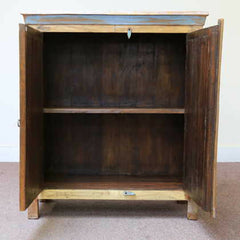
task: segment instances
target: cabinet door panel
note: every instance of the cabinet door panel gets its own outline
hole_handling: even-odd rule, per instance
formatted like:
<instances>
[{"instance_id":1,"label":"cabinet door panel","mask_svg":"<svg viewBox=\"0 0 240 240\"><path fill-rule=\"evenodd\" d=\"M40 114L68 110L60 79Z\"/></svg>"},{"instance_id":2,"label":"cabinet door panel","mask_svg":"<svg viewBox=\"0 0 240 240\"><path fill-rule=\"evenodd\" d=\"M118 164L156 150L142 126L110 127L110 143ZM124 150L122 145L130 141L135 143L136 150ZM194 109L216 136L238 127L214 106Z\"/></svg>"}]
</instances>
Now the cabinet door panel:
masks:
<instances>
[{"instance_id":1,"label":"cabinet door panel","mask_svg":"<svg viewBox=\"0 0 240 240\"><path fill-rule=\"evenodd\" d=\"M42 33L41 33L22 24L19 25L20 46L20 210L25 210L41 191L40 184L41 186L43 154L43 119L42 112L43 108L42 65Z\"/></svg>"},{"instance_id":2,"label":"cabinet door panel","mask_svg":"<svg viewBox=\"0 0 240 240\"><path fill-rule=\"evenodd\" d=\"M217 145L219 90L220 61L221 55L221 46L222 38L223 20L220 20L218 25L187 34L187 48L186 71L186 83L185 108L186 112L185 119L185 142L184 159L185 167L184 186L190 197L201 207L206 211L211 212L214 217L215 214L216 184L216 175Z\"/></svg>"}]
</instances>

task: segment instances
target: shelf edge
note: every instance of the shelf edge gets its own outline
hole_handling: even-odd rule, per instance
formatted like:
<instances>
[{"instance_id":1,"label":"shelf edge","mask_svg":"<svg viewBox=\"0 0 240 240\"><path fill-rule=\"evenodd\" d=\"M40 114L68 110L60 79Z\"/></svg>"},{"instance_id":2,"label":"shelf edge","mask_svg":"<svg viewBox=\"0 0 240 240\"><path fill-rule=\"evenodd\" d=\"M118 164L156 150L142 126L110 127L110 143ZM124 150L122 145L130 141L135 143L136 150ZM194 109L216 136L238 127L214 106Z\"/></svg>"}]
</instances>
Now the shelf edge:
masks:
<instances>
[{"instance_id":1,"label":"shelf edge","mask_svg":"<svg viewBox=\"0 0 240 240\"><path fill-rule=\"evenodd\" d=\"M128 114L126 113L135 114L184 114L186 109L182 108L44 108L43 111L45 113L63 113L68 114L66 113L85 114L112 114Z\"/></svg>"},{"instance_id":2,"label":"shelf edge","mask_svg":"<svg viewBox=\"0 0 240 240\"><path fill-rule=\"evenodd\" d=\"M129 189L117 190L97 190L65 189L45 189L39 194L38 199L67 199L90 200L145 200L175 200L173 201L180 200L188 200L184 190L133 190ZM128 196L124 195L124 191L132 191L135 195Z\"/></svg>"}]
</instances>

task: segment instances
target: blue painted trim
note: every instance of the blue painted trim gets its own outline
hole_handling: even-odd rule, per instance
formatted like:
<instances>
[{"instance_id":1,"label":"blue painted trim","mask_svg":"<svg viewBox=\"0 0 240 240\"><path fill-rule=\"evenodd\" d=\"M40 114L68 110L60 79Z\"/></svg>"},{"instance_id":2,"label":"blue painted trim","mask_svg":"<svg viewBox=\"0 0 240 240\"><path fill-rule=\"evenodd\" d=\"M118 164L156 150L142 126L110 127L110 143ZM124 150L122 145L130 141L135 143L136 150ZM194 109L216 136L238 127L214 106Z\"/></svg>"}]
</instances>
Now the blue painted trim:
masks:
<instances>
[{"instance_id":1,"label":"blue painted trim","mask_svg":"<svg viewBox=\"0 0 240 240\"><path fill-rule=\"evenodd\" d=\"M88 14L82 14L80 15L76 14L72 14L52 15L54 14L39 15L25 15L25 23L28 24L86 24L113 25L204 25L206 16L188 15L110 15Z\"/></svg>"}]
</instances>

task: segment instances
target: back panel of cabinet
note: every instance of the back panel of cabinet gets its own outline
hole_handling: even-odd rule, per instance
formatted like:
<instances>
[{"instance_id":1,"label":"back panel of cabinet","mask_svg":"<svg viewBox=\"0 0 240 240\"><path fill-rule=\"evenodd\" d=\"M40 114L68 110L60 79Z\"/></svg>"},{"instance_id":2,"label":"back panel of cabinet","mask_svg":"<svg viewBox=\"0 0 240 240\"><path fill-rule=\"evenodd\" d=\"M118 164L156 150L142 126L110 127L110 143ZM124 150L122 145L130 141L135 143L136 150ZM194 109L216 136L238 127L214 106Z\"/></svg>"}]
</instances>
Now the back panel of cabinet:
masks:
<instances>
[{"instance_id":1,"label":"back panel of cabinet","mask_svg":"<svg viewBox=\"0 0 240 240\"><path fill-rule=\"evenodd\" d=\"M184 107L185 51L185 34L132 34L131 39L128 39L126 34L112 34L56 33L44 33L44 63L45 107L164 107L168 108L173 107Z\"/></svg>"},{"instance_id":2,"label":"back panel of cabinet","mask_svg":"<svg viewBox=\"0 0 240 240\"><path fill-rule=\"evenodd\" d=\"M183 115L129 114L63 114L50 114L45 117L45 160L44 169L46 176L63 175L67 176L80 175L95 175L150 176L174 177L181 178L183 173L183 130L184 122Z\"/></svg>"}]
</instances>

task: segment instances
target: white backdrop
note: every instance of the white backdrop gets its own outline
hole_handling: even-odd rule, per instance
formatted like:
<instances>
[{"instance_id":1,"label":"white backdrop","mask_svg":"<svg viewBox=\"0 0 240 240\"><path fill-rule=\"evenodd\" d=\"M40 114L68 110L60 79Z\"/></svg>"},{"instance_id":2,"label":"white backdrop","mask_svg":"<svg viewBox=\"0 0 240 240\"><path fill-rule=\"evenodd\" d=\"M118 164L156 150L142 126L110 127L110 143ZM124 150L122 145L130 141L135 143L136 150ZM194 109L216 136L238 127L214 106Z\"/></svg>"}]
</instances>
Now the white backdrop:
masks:
<instances>
[{"instance_id":1,"label":"white backdrop","mask_svg":"<svg viewBox=\"0 0 240 240\"><path fill-rule=\"evenodd\" d=\"M239 0L180 0L165 1L153 0L144 1L134 0L123 0L119 1L109 0L92 1L70 0L65 1L55 0L50 1L48 0L35 1L31 0L0 0L0 6L1 10L0 17L0 27L1 31L0 36L0 111L0 161L14 162L19 160L19 130L16 124L19 114L19 68L18 45L18 23L24 23L20 13L93 13L109 12L164 11L208 11L210 15L207 19L206 26L216 24L218 18L225 18L225 23L221 82L220 105L219 152L218 161L240 161L240 91L239 63L240 49L239 45L240 41L239 12Z\"/></svg>"}]
</instances>

